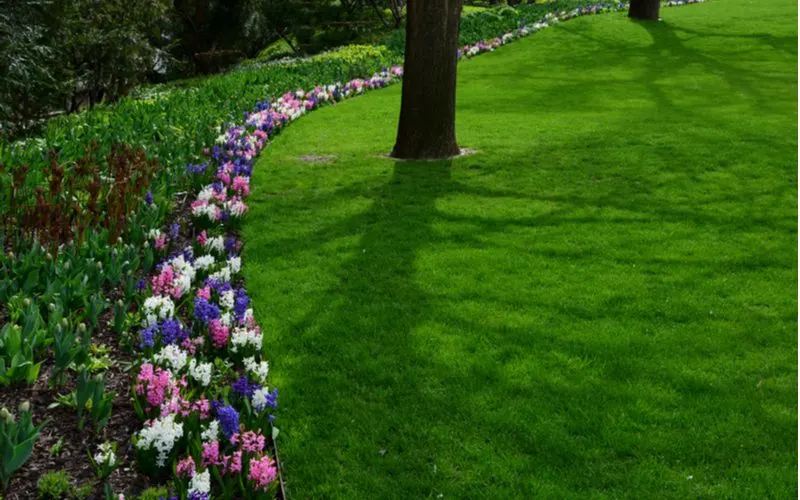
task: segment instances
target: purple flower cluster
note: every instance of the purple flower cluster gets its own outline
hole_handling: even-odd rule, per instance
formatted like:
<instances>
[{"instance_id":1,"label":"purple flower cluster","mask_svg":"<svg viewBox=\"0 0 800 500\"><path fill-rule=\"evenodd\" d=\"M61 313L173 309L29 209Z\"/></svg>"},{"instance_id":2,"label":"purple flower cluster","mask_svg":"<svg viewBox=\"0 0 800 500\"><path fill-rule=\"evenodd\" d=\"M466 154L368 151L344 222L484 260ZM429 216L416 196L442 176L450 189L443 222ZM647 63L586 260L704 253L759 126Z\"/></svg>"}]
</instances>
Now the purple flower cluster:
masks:
<instances>
[{"instance_id":1,"label":"purple flower cluster","mask_svg":"<svg viewBox=\"0 0 800 500\"><path fill-rule=\"evenodd\" d=\"M259 384L255 383L249 381L246 375L242 375L237 381L232 384L232 389L235 394L249 398L252 398L255 391L260 389L263 387Z\"/></svg>"},{"instance_id":2,"label":"purple flower cluster","mask_svg":"<svg viewBox=\"0 0 800 500\"><path fill-rule=\"evenodd\" d=\"M200 323L207 324L210 320L220 318L220 313L219 306L203 298L195 298L194 303L194 316Z\"/></svg>"},{"instance_id":3,"label":"purple flower cluster","mask_svg":"<svg viewBox=\"0 0 800 500\"><path fill-rule=\"evenodd\" d=\"M239 433L239 413L231 406L220 406L217 411L217 417L220 424L223 435L228 439L230 439L232 435Z\"/></svg>"}]
</instances>

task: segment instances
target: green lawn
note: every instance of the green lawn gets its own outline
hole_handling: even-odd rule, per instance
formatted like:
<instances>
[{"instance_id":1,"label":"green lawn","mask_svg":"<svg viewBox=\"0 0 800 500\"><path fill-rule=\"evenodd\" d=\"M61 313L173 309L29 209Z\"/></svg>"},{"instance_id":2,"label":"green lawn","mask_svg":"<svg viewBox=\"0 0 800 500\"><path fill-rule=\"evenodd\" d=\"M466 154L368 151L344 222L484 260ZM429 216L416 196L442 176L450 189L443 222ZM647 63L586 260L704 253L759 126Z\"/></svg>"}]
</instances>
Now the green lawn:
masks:
<instances>
[{"instance_id":1,"label":"green lawn","mask_svg":"<svg viewBox=\"0 0 800 500\"><path fill-rule=\"evenodd\" d=\"M280 391L279 438L289 493L292 498L795 498L797 494L797 100L797 6L793 0L715 0L703 5L664 9L660 25L638 24L619 13L573 20L460 65L457 124L459 143L479 153L448 162L402 163L379 157L394 145L400 85L309 114L278 137L258 162L245 231L245 274L266 339L273 380ZM303 155L336 155L330 163L303 162Z\"/></svg>"}]
</instances>

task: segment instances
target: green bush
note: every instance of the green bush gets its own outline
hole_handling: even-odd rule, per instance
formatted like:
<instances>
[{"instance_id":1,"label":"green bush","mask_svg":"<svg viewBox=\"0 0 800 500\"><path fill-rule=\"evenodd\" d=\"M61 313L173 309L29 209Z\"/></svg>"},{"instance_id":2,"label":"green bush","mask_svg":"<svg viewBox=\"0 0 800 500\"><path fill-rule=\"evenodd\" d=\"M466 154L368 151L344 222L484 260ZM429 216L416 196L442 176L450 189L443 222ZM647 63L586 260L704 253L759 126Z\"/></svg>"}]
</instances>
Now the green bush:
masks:
<instances>
[{"instance_id":1,"label":"green bush","mask_svg":"<svg viewBox=\"0 0 800 500\"><path fill-rule=\"evenodd\" d=\"M46 473L40 477L37 483L38 498L42 500L58 500L69 497L72 490L72 479L68 473L63 471L51 472Z\"/></svg>"},{"instance_id":2,"label":"green bush","mask_svg":"<svg viewBox=\"0 0 800 500\"><path fill-rule=\"evenodd\" d=\"M72 498L76 500L86 500L92 497L94 489L93 485L90 483L86 483L82 485L75 488L72 494Z\"/></svg>"},{"instance_id":3,"label":"green bush","mask_svg":"<svg viewBox=\"0 0 800 500\"><path fill-rule=\"evenodd\" d=\"M296 55L294 51L287 41L283 39L279 39L261 50L255 58L247 61L243 64L251 64L255 62L264 62L284 57L288 57ZM296 47L296 40L293 41Z\"/></svg>"},{"instance_id":4,"label":"green bush","mask_svg":"<svg viewBox=\"0 0 800 500\"><path fill-rule=\"evenodd\" d=\"M169 495L168 487L164 486L158 487L151 487L144 491L138 496L138 500L159 500L162 498L167 498Z\"/></svg>"},{"instance_id":5,"label":"green bush","mask_svg":"<svg viewBox=\"0 0 800 500\"><path fill-rule=\"evenodd\" d=\"M475 12L462 16L459 35L459 45L461 46L500 36L519 27L524 24L533 24L550 12L558 12L571 10L586 2L578 0L556 0L551 2L522 4L514 7L504 6Z\"/></svg>"}]
</instances>

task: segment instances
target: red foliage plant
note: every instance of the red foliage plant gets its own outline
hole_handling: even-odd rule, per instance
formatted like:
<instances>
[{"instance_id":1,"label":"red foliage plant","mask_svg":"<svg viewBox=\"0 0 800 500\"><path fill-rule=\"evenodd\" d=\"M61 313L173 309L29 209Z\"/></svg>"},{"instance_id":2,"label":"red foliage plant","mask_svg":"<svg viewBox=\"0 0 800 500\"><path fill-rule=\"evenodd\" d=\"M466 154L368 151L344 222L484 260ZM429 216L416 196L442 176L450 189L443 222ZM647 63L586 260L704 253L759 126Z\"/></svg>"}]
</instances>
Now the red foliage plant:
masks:
<instances>
[{"instance_id":1,"label":"red foliage plant","mask_svg":"<svg viewBox=\"0 0 800 500\"><path fill-rule=\"evenodd\" d=\"M97 153L98 145L94 142L87 149L83 157L73 164L60 164L57 152L51 152L49 164L41 171L45 178L44 185L26 186L26 180L31 171L28 165L12 168L8 211L2 217L3 229L13 245L34 237L42 244L50 246L52 251L56 251L59 245L73 243L80 248L88 231L102 228L107 229L109 243L115 242L126 228L127 217L141 202L158 168L157 160L147 158L144 149L121 144L113 145L109 154L105 157L107 169L101 174Z\"/></svg>"}]
</instances>

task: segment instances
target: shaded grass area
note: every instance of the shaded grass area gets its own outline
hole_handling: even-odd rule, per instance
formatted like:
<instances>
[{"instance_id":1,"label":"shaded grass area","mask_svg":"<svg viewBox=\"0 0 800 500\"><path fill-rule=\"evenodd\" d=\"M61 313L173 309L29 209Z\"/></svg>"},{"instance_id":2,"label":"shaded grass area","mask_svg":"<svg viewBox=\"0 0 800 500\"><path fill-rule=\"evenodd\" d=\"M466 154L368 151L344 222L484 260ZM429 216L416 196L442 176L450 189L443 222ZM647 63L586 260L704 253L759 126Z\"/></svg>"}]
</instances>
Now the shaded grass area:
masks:
<instances>
[{"instance_id":1,"label":"shaded grass area","mask_svg":"<svg viewBox=\"0 0 800 500\"><path fill-rule=\"evenodd\" d=\"M796 497L797 161L796 5L786 0L728 0L663 11L660 25L636 24L621 14L573 20L459 66L458 115L459 143L480 153L448 162L396 162L378 157L392 148L399 105L400 85L313 113L285 131L259 160L245 231L245 273L265 335L273 379L281 392L281 447L290 495L300 498L682 498L688 497L785 498ZM309 155L336 155L333 162L315 163L300 159Z\"/></svg>"}]
</instances>

